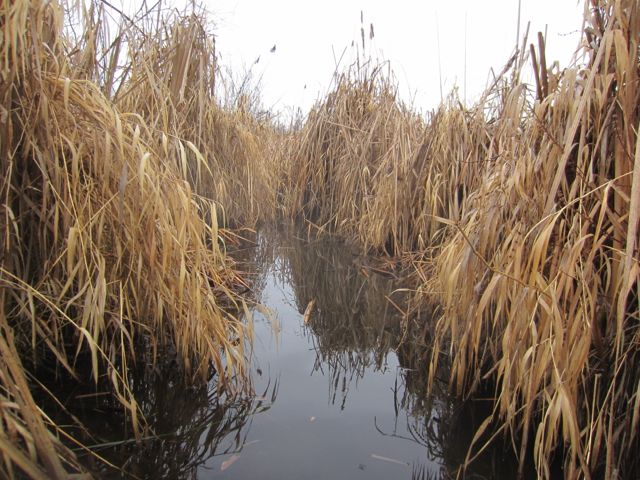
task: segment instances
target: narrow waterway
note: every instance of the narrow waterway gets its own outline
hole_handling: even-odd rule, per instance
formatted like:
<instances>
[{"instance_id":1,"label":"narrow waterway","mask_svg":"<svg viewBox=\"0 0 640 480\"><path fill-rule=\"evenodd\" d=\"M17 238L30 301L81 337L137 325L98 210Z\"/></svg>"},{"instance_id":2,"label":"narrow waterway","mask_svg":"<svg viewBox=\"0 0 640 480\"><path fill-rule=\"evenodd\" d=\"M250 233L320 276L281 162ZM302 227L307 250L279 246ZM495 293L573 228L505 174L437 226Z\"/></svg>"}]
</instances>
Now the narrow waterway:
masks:
<instances>
[{"instance_id":1,"label":"narrow waterway","mask_svg":"<svg viewBox=\"0 0 640 480\"><path fill-rule=\"evenodd\" d=\"M293 479L432 479L453 477L464 460L473 433L488 413L482 402L457 403L446 393L445 382L437 381L432 395L426 396L426 361L429 349L412 341L413 334L407 334L402 313L406 293L390 274L379 273L381 265L335 239L307 241L290 229L258 234L256 244L237 252L261 308L253 311L255 337L250 369L254 394L218 395L214 376L208 386L187 386L173 362L131 373L135 392L152 434L140 445L133 441L116 403L102 396L56 382L57 394L67 409L57 420L73 415L87 425L89 432L76 432L86 445L121 469L97 467L102 478ZM467 470L467 478L512 478L516 464L504 445L500 443Z\"/></svg>"},{"instance_id":2,"label":"narrow waterway","mask_svg":"<svg viewBox=\"0 0 640 480\"><path fill-rule=\"evenodd\" d=\"M268 411L254 417L242 452L228 458L211 459L202 467L220 471L222 478L345 478L408 478L420 472L437 470L438 463L430 460L416 437L418 426L406 407L405 371L394 351L402 332L400 314L386 298L395 296L393 282L372 272L356 254L343 244L333 241L306 242L291 236L284 240L281 233L277 248L272 248L273 237L261 236L259 248L268 260L261 265L261 303L273 311L274 317L270 319L258 313L255 320L254 383L257 391L265 391L277 383L277 393Z\"/></svg>"}]
</instances>

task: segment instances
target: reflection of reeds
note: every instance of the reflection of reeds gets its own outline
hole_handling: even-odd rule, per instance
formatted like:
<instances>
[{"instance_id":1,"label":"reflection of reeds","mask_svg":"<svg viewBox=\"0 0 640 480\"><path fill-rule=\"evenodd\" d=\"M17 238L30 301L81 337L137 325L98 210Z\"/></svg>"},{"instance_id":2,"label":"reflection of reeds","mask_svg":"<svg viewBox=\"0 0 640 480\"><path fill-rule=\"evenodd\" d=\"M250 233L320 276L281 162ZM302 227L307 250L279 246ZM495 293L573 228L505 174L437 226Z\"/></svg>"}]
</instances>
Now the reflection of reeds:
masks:
<instances>
[{"instance_id":1,"label":"reflection of reeds","mask_svg":"<svg viewBox=\"0 0 640 480\"><path fill-rule=\"evenodd\" d=\"M90 437L81 438L88 449L98 454L116 467L117 471L104 464L92 462L91 455L84 459L101 478L118 477L118 471L138 478L194 478L197 468L214 456L241 451L250 427L251 417L255 414L269 409L277 395L278 385L269 383L263 392L256 396L217 390L214 384L187 384L182 370L167 355L162 363L153 368L143 364L129 373L133 395L140 400L139 406L147 421L148 433L141 441L129 437L126 419L116 401L109 395L94 396L92 386L66 382L47 385L59 399L64 399L65 410L61 410L54 405L47 409L60 425L79 421L90 433ZM71 386L72 390L61 390L60 385ZM40 377L48 377L41 372Z\"/></svg>"},{"instance_id":2,"label":"reflection of reeds","mask_svg":"<svg viewBox=\"0 0 640 480\"><path fill-rule=\"evenodd\" d=\"M314 108L303 127L280 138L252 116L247 97L239 98L234 111L222 112L214 102L215 61L212 40L198 14L171 18L144 14L111 41L104 26L104 4L91 3L84 15L85 28L77 39L62 39L61 11L51 2L16 0L0 6L5 41L0 46L0 157L3 243L0 252L0 397L2 476L10 476L15 467L35 478L62 478L77 465L47 429L29 391L22 365L53 357L68 372L85 359L96 382L106 375L137 428L140 409L131 392L128 365L140 344L153 353L163 344L173 344L184 366L204 376L212 362L223 380L241 374L245 328L221 307L238 303L232 289L238 279L219 246L218 218L223 214L251 223L273 215L277 197L286 216L304 218L352 238L365 247L400 254L443 243L436 253L435 279L423 289L435 291L444 311L433 337L431 384L446 357L448 375L458 393L471 396L491 380L495 387L495 420L512 433L522 459L533 442L538 474L549 478L551 452L564 451L567 477L631 475L640 468L634 455L640 441L638 258L640 203L638 80L640 17L637 0L591 0L586 10L585 65L559 72L547 66L542 34L530 49L536 82L535 99L519 80L524 56L508 66L474 107L463 107L454 97L425 119L397 101L395 87L383 67L357 64L336 79L334 90ZM336 390L364 366L382 363L383 354L395 340L396 325L379 314L390 308L375 282L350 266L335 275L314 257L296 252L284 261L292 276L301 310L315 300L307 325L317 336L319 359L331 365ZM219 200L215 206L193 192ZM337 258L324 260L325 265L341 265Z\"/></svg>"},{"instance_id":3,"label":"reflection of reeds","mask_svg":"<svg viewBox=\"0 0 640 480\"><path fill-rule=\"evenodd\" d=\"M314 344L317 356L315 366L329 380L329 401L343 408L351 390L368 368L384 368L386 356L393 350L399 361L394 388L394 408L397 418L391 431L374 424L381 435L397 437L423 445L430 458L442 466L438 471L429 470L426 464L413 464L413 473L416 478L453 478L465 463L466 455L476 429L488 414L486 402L461 401L449 392L448 383L450 364L445 360L439 362L437 380L429 391L429 364L433 339L431 329L439 312L425 307L418 317L403 318L386 298L391 295L398 306L403 309L407 300L392 292L396 282L375 273L378 263L370 264L371 259L356 255L356 250L333 237L310 241L299 237L300 232L295 226L283 225L277 230L264 229L258 234L255 248L246 251L257 262L265 262L258 269L257 285L261 283L260 277L271 268L279 268L282 282L292 286L298 311L304 314L305 328ZM465 467L464 471L468 478L497 475L506 478L513 476L517 468L517 462L511 450L496 442L476 461Z\"/></svg>"},{"instance_id":4,"label":"reflection of reeds","mask_svg":"<svg viewBox=\"0 0 640 480\"><path fill-rule=\"evenodd\" d=\"M381 368L390 349L394 348L401 339L401 320L399 314L387 299L393 289L393 283L388 279L368 271L366 258L355 255L355 250L341 242L329 239L309 241L296 236L298 232L294 226L281 227L288 230L283 233L265 230L260 236L264 238L271 237L269 241L277 244L282 264L282 273L293 288L298 309L301 314L311 307L305 316L305 327L311 332L317 356L315 369L328 368L332 387L331 395L334 402L339 391L344 403L351 382L361 377L365 369L371 366Z\"/></svg>"},{"instance_id":5,"label":"reflection of reeds","mask_svg":"<svg viewBox=\"0 0 640 480\"><path fill-rule=\"evenodd\" d=\"M393 283L379 275L367 273L363 259L356 256L354 251L341 242L328 240L307 243L299 239L285 255L289 276L295 292L299 310L302 314L310 301L315 300L315 306L307 324L317 338L319 350L335 351L346 350L358 352L390 347L390 331L400 328L397 313L386 297L393 289Z\"/></svg>"},{"instance_id":6,"label":"reflection of reeds","mask_svg":"<svg viewBox=\"0 0 640 480\"><path fill-rule=\"evenodd\" d=\"M396 312L386 297L393 289L392 284L389 280L374 274L364 274L364 263L355 256L353 251L340 242L318 241L304 245L294 245L286 254L286 262L300 312L304 311L310 301L316 302L307 324L317 339L319 352L351 351L358 352L379 351L378 357L391 347L391 331L399 329L399 320Z\"/></svg>"},{"instance_id":7,"label":"reflection of reeds","mask_svg":"<svg viewBox=\"0 0 640 480\"><path fill-rule=\"evenodd\" d=\"M279 245L284 262L286 278L291 284L295 293L298 310L301 314L312 301L314 306L306 324L311 336L317 356L314 368L321 371L329 380L329 401L344 407L351 389L369 368L384 368L386 357L392 350L396 352L400 365L394 392L396 420L406 415L408 438L424 446L432 459L437 459L444 464L440 472L435 473L419 465L414 465L414 474L419 478L450 478L462 463L473 432L468 423L469 417L458 413L461 404L448 392L446 380L438 382L434 389L428 390L429 336L423 324L425 312L420 322L415 317L410 321L399 314L388 299L397 283L370 270L366 257L356 255L357 250L336 239L304 240L296 236L297 231L289 226L287 232L272 241ZM450 375L445 361L439 365L439 378L446 379ZM471 467L468 472L481 471L487 464L486 460ZM393 300L403 308L405 299L396 293ZM379 430L379 434L396 436L396 433ZM499 455L503 450L492 450L492 455Z\"/></svg>"},{"instance_id":8,"label":"reflection of reeds","mask_svg":"<svg viewBox=\"0 0 640 480\"><path fill-rule=\"evenodd\" d=\"M518 464L517 458L505 436L501 436L471 462L467 462L475 433L483 421L492 412L491 391L478 393L477 397L484 396L485 400L469 399L461 399L450 392L448 382L451 366L446 357L438 364L437 380L429 387L429 363L432 349L415 340L402 343L397 351L398 357L401 367L396 388L396 424L403 416L407 433L402 436L425 447L430 459L437 461L440 466L437 475L423 468L417 470L434 478L446 479L461 478L511 478L516 475ZM395 432L384 432L379 430L382 434L396 436ZM534 472L533 466L529 464L527 472ZM422 336L424 332L411 332ZM482 438L486 440L491 435L487 434Z\"/></svg>"},{"instance_id":9,"label":"reflection of reeds","mask_svg":"<svg viewBox=\"0 0 640 480\"><path fill-rule=\"evenodd\" d=\"M421 298L443 303L443 314L435 333L431 372L435 376L441 359L452 354L450 381L457 393L466 396L495 381L495 421L512 434L523 466L532 441L537 473L549 478L552 452L564 452L566 477L632 475L640 466L634 454L640 444L639 341L640 327L638 246L640 242L640 157L638 93L640 14L637 0L585 2L584 64L559 71L547 63L542 33L529 49L520 49L474 107L463 107L453 98L424 120L398 102L393 84L383 67L358 63L336 78L333 90L314 108L298 133L293 154L283 163L288 186L282 190L285 212L356 240L362 246L396 254L435 247L435 277L424 289L438 294ZM520 79L527 52L534 70L535 94Z\"/></svg>"}]
</instances>

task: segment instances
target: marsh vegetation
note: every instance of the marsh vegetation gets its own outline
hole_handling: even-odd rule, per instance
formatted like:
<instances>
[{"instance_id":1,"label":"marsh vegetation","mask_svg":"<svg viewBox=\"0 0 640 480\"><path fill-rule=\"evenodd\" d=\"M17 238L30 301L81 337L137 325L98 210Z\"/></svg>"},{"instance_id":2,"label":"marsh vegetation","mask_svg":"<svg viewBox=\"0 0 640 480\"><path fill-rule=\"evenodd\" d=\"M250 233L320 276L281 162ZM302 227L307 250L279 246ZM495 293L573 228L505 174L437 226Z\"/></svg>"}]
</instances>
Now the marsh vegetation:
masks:
<instances>
[{"instance_id":1,"label":"marsh vegetation","mask_svg":"<svg viewBox=\"0 0 640 480\"><path fill-rule=\"evenodd\" d=\"M454 92L434 111L421 115L399 99L389 66L361 58L335 74L332 90L299 122L283 125L258 108L255 92L242 91L231 101L218 99L220 76L209 19L202 10L165 10L162 3L128 17L100 0L72 5L36 0L10 0L0 5L0 183L2 244L0 254L0 477L59 478L105 473L120 456L102 457L95 445L115 444L134 455L130 463L115 465L127 474L190 476L216 454L230 454L224 471L242 470L238 456L252 419L284 394L278 379L258 380L253 336L268 278L243 258L240 238L254 235L251 262L267 271L270 256L293 289L299 319L316 357L313 368L330 377L330 403L346 403L351 384L366 371L382 371L390 354L398 363L404 388L394 402L410 415L406 433L445 459L442 475L471 472L476 458L497 444L514 454L517 474L552 478L559 465L565 478L634 478L639 472L640 376L639 230L640 210L640 51L640 8L636 0L586 0L582 42L572 65L560 66L546 58L544 35L527 32L509 60L474 105L463 105ZM376 256L357 267L327 249L322 259L306 244L289 244L290 256L261 248L265 233L284 223L298 225L297 233L277 238L282 243L338 236L356 253ZM127 439L110 437L63 400L85 398L99 411L108 411ZM166 435L174 437L156 469L137 456ZM466 431L464 454L427 421L434 413L447 432ZM454 404L487 399L485 414L471 422ZM82 391L69 396L46 380L56 379ZM430 477L433 469L418 462L408 475ZM158 410L180 409L168 425L158 419ZM391 276L402 282L400 290L385 283ZM525 70L534 72L531 85L523 81Z\"/></svg>"}]
</instances>

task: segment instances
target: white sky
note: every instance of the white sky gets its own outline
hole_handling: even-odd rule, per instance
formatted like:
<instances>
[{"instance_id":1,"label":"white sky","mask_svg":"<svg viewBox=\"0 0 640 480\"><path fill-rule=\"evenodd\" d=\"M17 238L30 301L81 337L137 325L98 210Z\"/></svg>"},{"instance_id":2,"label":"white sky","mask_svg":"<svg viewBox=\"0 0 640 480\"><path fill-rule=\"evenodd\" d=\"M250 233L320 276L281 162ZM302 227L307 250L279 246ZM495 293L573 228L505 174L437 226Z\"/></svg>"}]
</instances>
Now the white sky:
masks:
<instances>
[{"instance_id":1,"label":"white sky","mask_svg":"<svg viewBox=\"0 0 640 480\"><path fill-rule=\"evenodd\" d=\"M402 98L406 101L414 99L414 107L424 110L436 107L440 100L438 56L439 51L444 96L457 84L463 99L465 74L465 17L466 21L466 72L467 99L471 101L478 96L487 82L490 68L500 71L512 52L516 41L518 0L401 1L371 1L327 0L314 2L286 0L257 1L241 0L205 0L206 7L216 25L217 47L222 63L238 75L250 68L254 78L261 78L262 96L265 107L285 112L291 106L300 107L305 113L317 98L327 93L337 60L346 49L342 67L348 65L355 57L351 47L352 41L360 42L360 11L364 12L365 37L373 55L389 61L399 83ZM561 67L566 67L579 42L582 20L583 2L576 0L522 0L521 36L531 20L529 42L537 42L536 35L547 27L547 64L559 59ZM372 22L376 34L372 43L368 41L369 26ZM274 44L277 51L269 53Z\"/></svg>"}]
</instances>

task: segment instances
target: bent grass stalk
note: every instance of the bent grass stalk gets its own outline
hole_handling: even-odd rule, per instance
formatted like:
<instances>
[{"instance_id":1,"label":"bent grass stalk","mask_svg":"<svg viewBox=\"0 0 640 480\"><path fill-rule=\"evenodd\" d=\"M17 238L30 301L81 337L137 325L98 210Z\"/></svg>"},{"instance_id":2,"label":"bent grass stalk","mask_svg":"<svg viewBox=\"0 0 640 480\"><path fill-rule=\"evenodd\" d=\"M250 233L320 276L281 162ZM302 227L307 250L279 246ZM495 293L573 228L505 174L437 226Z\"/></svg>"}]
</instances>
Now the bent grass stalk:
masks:
<instances>
[{"instance_id":1,"label":"bent grass stalk","mask_svg":"<svg viewBox=\"0 0 640 480\"><path fill-rule=\"evenodd\" d=\"M140 115L109 98L114 75L102 76L99 65L88 62L98 55L66 56L60 6L48 2L17 0L0 6L5 37L1 50L2 68L0 94L3 116L0 139L2 216L0 222L4 235L0 260L0 320L3 369L0 373L3 424L0 434L2 447L1 477L13 478L16 469L34 478L66 478L69 473L84 471L71 454L49 430L34 402L24 375L21 354L35 365L52 357L74 377L88 356L92 381L107 381L128 415L138 438L146 425L128 385L127 369L145 343L153 360L163 346L173 345L184 368L194 379L206 377L212 365L217 373L219 386L243 386L245 339L251 336L251 328L229 312L243 310L244 301L233 290L241 282L219 244L216 208L212 201L196 196L187 180L193 171L212 171L197 146L174 129L159 130L153 115ZM97 46L98 30L88 28L84 34ZM191 78L185 75L179 89L189 89ZM170 113L160 107L156 114L161 118ZM90 14L101 11L93 3ZM123 78L122 89L133 77ZM202 219L211 211L208 224ZM175 61L186 58L178 52Z\"/></svg>"},{"instance_id":2,"label":"bent grass stalk","mask_svg":"<svg viewBox=\"0 0 640 480\"><path fill-rule=\"evenodd\" d=\"M223 109L215 102L215 45L201 15L143 14L109 40L103 21L104 5L91 4L82 14L85 30L75 39L78 49L64 47L61 13L55 4L17 0L1 6L6 41L2 45L0 165L2 169L1 342L7 359L0 372L3 426L0 435L3 474L11 475L15 466L35 479L83 469L47 430L20 375L20 361L47 351L71 374L82 353L90 353L93 379L105 374L136 425L144 426L127 385L126 363L133 360L137 340L145 337L154 355L163 344L174 344L187 370L202 376L213 363L222 383L243 373L243 339L252 332L228 312L247 307L233 290L241 282L220 245L218 223L273 221L278 213L356 240L364 249L415 259L419 303L440 302L429 371L431 382L446 362L452 389L468 398L489 382L495 390L495 412L481 424L471 446L485 449L487 439L507 431L522 462L532 450L539 477L551 478L551 454L563 450L566 478L629 475L640 467L629 459L639 446L640 400L640 308L638 304L640 194L638 84L640 13L634 0L585 2L584 63L561 71L548 66L543 35L528 49L522 45L474 106L463 106L453 92L436 111L422 117L400 102L388 66L358 59L342 73L336 72L332 91L313 108L304 123L278 129L257 117L249 96L237 99L235 109ZM532 88L519 80L529 53L536 83ZM479 453L470 449L468 462Z\"/></svg>"},{"instance_id":3,"label":"bent grass stalk","mask_svg":"<svg viewBox=\"0 0 640 480\"><path fill-rule=\"evenodd\" d=\"M566 451L564 472L567 477L630 475L635 467L622 461L637 447L638 394L637 385L638 291L637 167L638 137L637 87L638 47L638 8L636 2L595 3L588 20L591 34L587 68L566 70L553 92L543 77L548 73L541 68L537 101L532 106L532 114L519 121L522 130L502 148L512 160L510 176L502 175L499 163L487 169L477 191L470 196L466 213L438 254L433 289L441 292L445 313L438 323L432 363L435 367L443 348L453 353L451 380L457 391L469 395L488 374L496 383L496 408L491 420L506 425L519 445L521 460L526 454L531 430L538 474L551 477L550 454L562 446ZM497 122L506 122L515 117L498 117Z\"/></svg>"},{"instance_id":4,"label":"bent grass stalk","mask_svg":"<svg viewBox=\"0 0 640 480\"><path fill-rule=\"evenodd\" d=\"M475 106L465 108L453 97L427 118L418 117L396 99L394 84L381 66L358 60L342 74L336 73L333 90L313 108L302 128L291 135L281 189L285 213L358 241L365 248L403 256L422 251L434 264L420 263L422 283L419 301L437 301L443 304L443 314L436 327L431 372L436 372L441 357L451 355L451 385L460 395L469 396L490 379L496 387L495 414L482 425L497 424L512 435L522 461L532 445L539 476L551 477L550 454L564 449L566 477L628 474L638 466L622 460L637 448L640 405L637 369L639 328L638 285L638 196L640 192L638 158L638 36L640 29L637 1L592 1L585 4L584 66L575 65L561 72L547 66L544 37L538 35L537 48L520 49ZM536 96L519 78L528 51L532 52ZM512 75L513 60L520 56Z\"/></svg>"}]
</instances>

